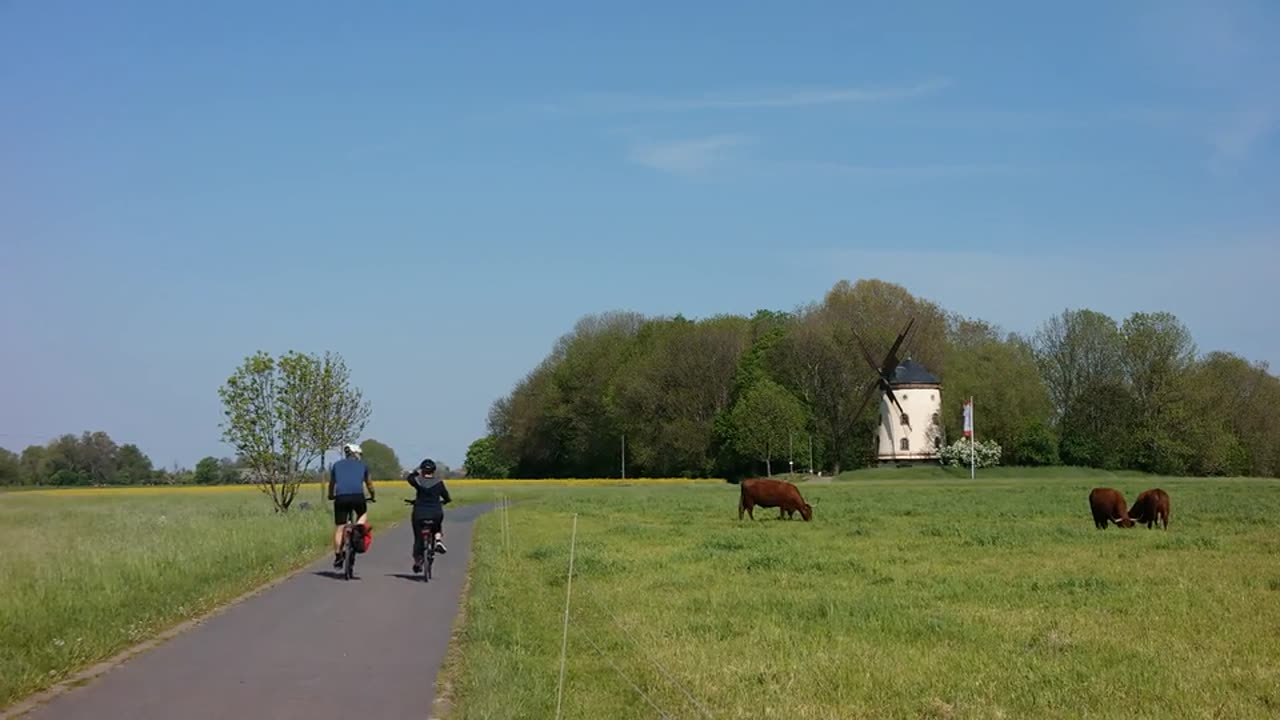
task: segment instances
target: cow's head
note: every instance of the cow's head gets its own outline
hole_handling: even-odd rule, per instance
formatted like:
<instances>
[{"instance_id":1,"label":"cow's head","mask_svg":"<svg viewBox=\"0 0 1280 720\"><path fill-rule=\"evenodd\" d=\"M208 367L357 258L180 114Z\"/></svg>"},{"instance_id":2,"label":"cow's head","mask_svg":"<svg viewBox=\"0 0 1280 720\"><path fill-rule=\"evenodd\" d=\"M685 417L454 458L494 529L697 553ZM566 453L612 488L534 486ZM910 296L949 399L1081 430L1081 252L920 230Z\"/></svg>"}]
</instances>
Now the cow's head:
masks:
<instances>
[{"instance_id":1,"label":"cow's head","mask_svg":"<svg viewBox=\"0 0 1280 720\"><path fill-rule=\"evenodd\" d=\"M1119 518L1113 518L1113 520L1119 527L1130 528L1135 527L1135 520L1126 513L1122 512Z\"/></svg>"},{"instance_id":2,"label":"cow's head","mask_svg":"<svg viewBox=\"0 0 1280 720\"><path fill-rule=\"evenodd\" d=\"M812 510L811 505L807 503L803 503L800 508L800 512L802 517L804 521L810 521L812 517Z\"/></svg>"}]
</instances>

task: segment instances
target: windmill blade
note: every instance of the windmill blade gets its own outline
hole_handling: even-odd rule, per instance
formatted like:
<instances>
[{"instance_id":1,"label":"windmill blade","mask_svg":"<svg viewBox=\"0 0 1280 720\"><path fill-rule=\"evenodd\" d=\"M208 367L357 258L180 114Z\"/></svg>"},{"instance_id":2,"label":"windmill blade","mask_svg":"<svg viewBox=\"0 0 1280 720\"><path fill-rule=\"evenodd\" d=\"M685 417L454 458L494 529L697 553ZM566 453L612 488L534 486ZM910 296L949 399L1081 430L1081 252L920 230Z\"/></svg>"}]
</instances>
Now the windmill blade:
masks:
<instances>
[{"instance_id":1,"label":"windmill blade","mask_svg":"<svg viewBox=\"0 0 1280 720\"><path fill-rule=\"evenodd\" d=\"M887 396L893 404L898 410L901 415L905 415L906 413L890 387L886 387L885 392Z\"/></svg>"},{"instance_id":2,"label":"windmill blade","mask_svg":"<svg viewBox=\"0 0 1280 720\"><path fill-rule=\"evenodd\" d=\"M878 387L878 383L873 383L869 384L857 411L851 418L852 422L856 422L866 407L874 390Z\"/></svg>"},{"instance_id":3,"label":"windmill blade","mask_svg":"<svg viewBox=\"0 0 1280 720\"><path fill-rule=\"evenodd\" d=\"M872 369L883 375L883 372L875 362L872 356L858 334L851 329L851 331L862 354Z\"/></svg>"},{"instance_id":4,"label":"windmill blade","mask_svg":"<svg viewBox=\"0 0 1280 720\"><path fill-rule=\"evenodd\" d=\"M905 340L914 326L915 318L913 317L909 321L905 329L900 333L886 357L884 366L881 370L881 375L889 375L895 370L899 362L897 354Z\"/></svg>"}]
</instances>

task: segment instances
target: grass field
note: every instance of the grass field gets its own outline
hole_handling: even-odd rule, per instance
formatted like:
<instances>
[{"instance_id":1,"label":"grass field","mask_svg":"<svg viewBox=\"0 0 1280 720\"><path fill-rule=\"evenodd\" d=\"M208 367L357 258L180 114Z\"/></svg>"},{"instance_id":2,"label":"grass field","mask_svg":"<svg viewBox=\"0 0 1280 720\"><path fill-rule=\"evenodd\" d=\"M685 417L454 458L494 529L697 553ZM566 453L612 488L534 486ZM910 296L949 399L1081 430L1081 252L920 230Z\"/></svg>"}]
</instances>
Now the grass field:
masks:
<instances>
[{"instance_id":1,"label":"grass field","mask_svg":"<svg viewBox=\"0 0 1280 720\"><path fill-rule=\"evenodd\" d=\"M0 649L0 708L184 620L197 617L244 592L323 555L331 540L332 514L314 511L275 516L268 500L252 488L211 488L30 491L0 494ZM377 529L406 517L398 497L408 497L407 488L393 483L380 489L379 502L370 506L371 521ZM299 499L317 505L319 490L304 491Z\"/></svg>"},{"instance_id":2,"label":"grass field","mask_svg":"<svg viewBox=\"0 0 1280 720\"><path fill-rule=\"evenodd\" d=\"M532 495L510 509L511 546L504 549L498 513L482 517L477 533L467 624L451 672L457 695L453 715L462 718L525 718L554 716L572 513L579 516L564 706L565 718L654 718L662 711L672 718L1276 718L1280 707L1280 482L1255 480L1187 480L1074 473L1058 479L1042 473L1021 480L1010 470L972 482L950 478L903 482L901 473L853 474L841 482L800 486L816 512L813 523L775 520L777 511L757 510L757 521L738 522L736 486L562 489ZM1159 485L1172 494L1171 529L1094 529L1087 505L1087 491L1097 483L1118 487L1131 501L1141 489Z\"/></svg>"}]
</instances>

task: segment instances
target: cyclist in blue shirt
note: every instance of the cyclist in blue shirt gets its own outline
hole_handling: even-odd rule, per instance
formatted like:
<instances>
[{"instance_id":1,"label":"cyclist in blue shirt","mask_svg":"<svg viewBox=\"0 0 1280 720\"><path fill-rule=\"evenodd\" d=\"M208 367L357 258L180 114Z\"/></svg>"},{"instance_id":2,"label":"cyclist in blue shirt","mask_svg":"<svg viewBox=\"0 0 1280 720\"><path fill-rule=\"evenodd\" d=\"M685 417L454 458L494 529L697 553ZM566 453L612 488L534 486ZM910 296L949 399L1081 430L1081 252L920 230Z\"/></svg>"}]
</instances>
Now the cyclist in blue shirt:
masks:
<instances>
[{"instance_id":1,"label":"cyclist in blue shirt","mask_svg":"<svg viewBox=\"0 0 1280 720\"><path fill-rule=\"evenodd\" d=\"M422 535L427 522L434 521L437 529L434 539L436 551L442 553L447 552L442 535L443 506L451 502L451 497L442 479L435 477L436 465L432 459L423 459L418 468L407 475L406 480L416 491L411 518L414 541L412 553L414 573L421 572L426 548Z\"/></svg>"},{"instance_id":2,"label":"cyclist in blue shirt","mask_svg":"<svg viewBox=\"0 0 1280 720\"><path fill-rule=\"evenodd\" d=\"M334 520L335 524L334 543L335 554L334 567L341 567L342 561L341 551L343 536L343 527L354 513L358 524L367 524L367 507L364 489L368 489L368 499L372 501L376 497L368 466L361 460L362 450L357 444L346 444L344 448L344 458L331 466L328 490L328 498L334 502Z\"/></svg>"}]
</instances>

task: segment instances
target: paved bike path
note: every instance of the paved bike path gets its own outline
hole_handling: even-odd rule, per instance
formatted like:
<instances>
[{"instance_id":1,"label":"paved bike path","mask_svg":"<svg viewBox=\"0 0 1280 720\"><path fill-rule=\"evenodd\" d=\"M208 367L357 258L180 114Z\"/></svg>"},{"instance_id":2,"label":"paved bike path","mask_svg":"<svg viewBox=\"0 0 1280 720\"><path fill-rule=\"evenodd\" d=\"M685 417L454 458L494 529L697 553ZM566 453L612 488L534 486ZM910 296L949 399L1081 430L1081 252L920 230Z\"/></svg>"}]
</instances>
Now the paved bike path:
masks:
<instances>
[{"instance_id":1,"label":"paved bike path","mask_svg":"<svg viewBox=\"0 0 1280 720\"><path fill-rule=\"evenodd\" d=\"M491 506L474 504L449 511L444 524L449 553L437 557L432 580L428 584L411 574L412 531L408 522L375 537L373 548L357 558L354 580L346 581L332 569L332 555L297 575L104 673L83 687L65 692L23 716L24 720L126 719L187 720L363 718L429 718L434 695L436 677L445 657L466 574L474 520Z\"/></svg>"}]
</instances>

